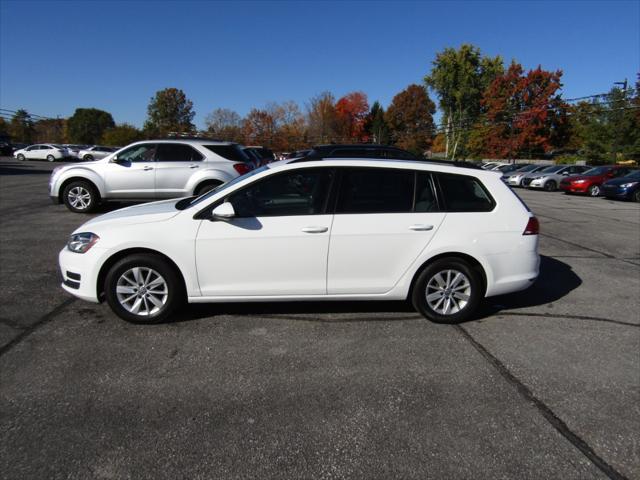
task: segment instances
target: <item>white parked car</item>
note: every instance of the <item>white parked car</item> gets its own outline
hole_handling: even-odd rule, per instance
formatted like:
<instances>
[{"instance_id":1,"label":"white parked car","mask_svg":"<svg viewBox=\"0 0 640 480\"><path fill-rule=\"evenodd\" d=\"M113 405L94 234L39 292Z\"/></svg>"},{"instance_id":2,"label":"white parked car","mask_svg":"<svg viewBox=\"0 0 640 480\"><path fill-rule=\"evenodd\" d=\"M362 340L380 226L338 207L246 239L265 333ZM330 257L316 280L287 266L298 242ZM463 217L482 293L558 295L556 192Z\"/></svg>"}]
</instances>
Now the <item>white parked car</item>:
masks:
<instances>
[{"instance_id":1,"label":"white parked car","mask_svg":"<svg viewBox=\"0 0 640 480\"><path fill-rule=\"evenodd\" d=\"M62 160L71 156L70 152L64 146L53 144L36 144L17 150L13 154L14 158L20 161L35 159L40 160L46 160L52 162L58 160Z\"/></svg>"},{"instance_id":2,"label":"white parked car","mask_svg":"<svg viewBox=\"0 0 640 480\"><path fill-rule=\"evenodd\" d=\"M149 200L199 195L253 169L251 161L237 144L198 139L200 140L160 140L137 142L108 155L103 159L88 163L70 165L54 169L49 182L49 195L54 203L64 203L72 212L85 213L93 211L99 203L114 200Z\"/></svg>"},{"instance_id":3,"label":"white parked car","mask_svg":"<svg viewBox=\"0 0 640 480\"><path fill-rule=\"evenodd\" d=\"M90 161L102 159L106 157L112 153L118 150L118 148L99 146L91 146L78 151L76 156L79 159L86 161Z\"/></svg>"},{"instance_id":4,"label":"white parked car","mask_svg":"<svg viewBox=\"0 0 640 480\"><path fill-rule=\"evenodd\" d=\"M417 310L434 322L453 323L470 318L483 298L526 289L538 277L538 221L496 173L417 161L345 159L281 161L261 167L199 197L162 201L125 208L94 218L74 231L59 257L64 290L91 303L106 300L116 314L127 321L149 323L163 321L183 303L318 300L390 300L411 299Z\"/></svg>"}]
</instances>

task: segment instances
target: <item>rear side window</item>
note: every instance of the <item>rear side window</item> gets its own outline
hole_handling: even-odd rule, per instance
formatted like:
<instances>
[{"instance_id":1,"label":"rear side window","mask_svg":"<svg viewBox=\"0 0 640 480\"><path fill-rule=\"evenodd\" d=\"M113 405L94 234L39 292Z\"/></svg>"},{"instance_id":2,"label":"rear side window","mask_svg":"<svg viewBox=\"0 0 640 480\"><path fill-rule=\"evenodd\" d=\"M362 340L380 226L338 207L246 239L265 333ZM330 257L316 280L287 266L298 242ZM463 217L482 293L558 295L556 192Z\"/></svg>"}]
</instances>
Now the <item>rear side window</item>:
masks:
<instances>
[{"instance_id":1,"label":"rear side window","mask_svg":"<svg viewBox=\"0 0 640 480\"><path fill-rule=\"evenodd\" d=\"M234 145L204 145L204 147L222 157L228 160L239 162L250 162L251 160L238 146Z\"/></svg>"},{"instance_id":2,"label":"rear side window","mask_svg":"<svg viewBox=\"0 0 640 480\"><path fill-rule=\"evenodd\" d=\"M364 168L360 169L344 169L335 213L348 214L377 213L396 213L413 212L414 172L409 170L398 170L378 168L368 169Z\"/></svg>"},{"instance_id":3,"label":"rear side window","mask_svg":"<svg viewBox=\"0 0 640 480\"><path fill-rule=\"evenodd\" d=\"M451 174L437 174L438 181L443 198L445 210L451 212L487 212L493 210L496 204L486 189L478 179L470 176Z\"/></svg>"},{"instance_id":4,"label":"rear side window","mask_svg":"<svg viewBox=\"0 0 640 480\"><path fill-rule=\"evenodd\" d=\"M168 144L164 143L158 145L158 154L157 161L162 162L186 162L201 161L204 157L188 145L182 144Z\"/></svg>"}]
</instances>

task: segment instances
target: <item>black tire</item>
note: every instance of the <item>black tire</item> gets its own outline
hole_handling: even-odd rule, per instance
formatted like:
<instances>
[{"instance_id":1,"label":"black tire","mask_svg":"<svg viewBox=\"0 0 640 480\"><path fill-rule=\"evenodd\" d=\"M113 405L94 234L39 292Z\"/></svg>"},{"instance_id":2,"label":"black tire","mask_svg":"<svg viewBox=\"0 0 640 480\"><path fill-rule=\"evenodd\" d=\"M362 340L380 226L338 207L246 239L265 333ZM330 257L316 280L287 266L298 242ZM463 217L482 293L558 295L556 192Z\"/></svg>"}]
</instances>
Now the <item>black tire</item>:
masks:
<instances>
[{"instance_id":1,"label":"black tire","mask_svg":"<svg viewBox=\"0 0 640 480\"><path fill-rule=\"evenodd\" d=\"M199 196L215 188L220 185L221 185L222 182L210 181L209 182L205 182L197 186L195 190L194 191L194 195Z\"/></svg>"},{"instance_id":2,"label":"black tire","mask_svg":"<svg viewBox=\"0 0 640 480\"><path fill-rule=\"evenodd\" d=\"M632 195L632 200L636 202L640 202L640 189L637 189Z\"/></svg>"},{"instance_id":3,"label":"black tire","mask_svg":"<svg viewBox=\"0 0 640 480\"><path fill-rule=\"evenodd\" d=\"M47 155L46 160L49 162L53 162L55 161L55 157L52 155Z\"/></svg>"},{"instance_id":4,"label":"black tire","mask_svg":"<svg viewBox=\"0 0 640 480\"><path fill-rule=\"evenodd\" d=\"M140 324L153 324L163 322L184 303L185 299L184 287L178 273L168 262L158 255L148 254L133 254L118 261L111 267L105 279L104 289L107 302L115 314L125 321ZM141 274L150 270L154 272L163 280L166 287L166 296L161 307L156 307L154 303L146 300L145 296L153 295L151 288L164 288L164 286L149 287L149 292L139 287L132 300L123 303L134 308L136 302L140 302L140 314L133 313L123 306L122 300L126 300L128 292L121 292L119 297L118 289L119 281L121 287L130 288L128 283L123 279L123 275L133 279L132 270L137 267ZM152 274L150 278L151 283L157 282L157 277ZM156 311L144 309L159 308ZM159 301L159 297L153 297Z\"/></svg>"},{"instance_id":5,"label":"black tire","mask_svg":"<svg viewBox=\"0 0 640 480\"><path fill-rule=\"evenodd\" d=\"M63 190L63 201L69 210L75 213L91 213L97 208L99 201L99 194L91 182L79 180L78 181L74 181L65 186Z\"/></svg>"},{"instance_id":6,"label":"black tire","mask_svg":"<svg viewBox=\"0 0 640 480\"><path fill-rule=\"evenodd\" d=\"M18 154L17 156L17 160L21 161L25 161L25 156L22 154Z\"/></svg>"},{"instance_id":7,"label":"black tire","mask_svg":"<svg viewBox=\"0 0 640 480\"><path fill-rule=\"evenodd\" d=\"M592 185L588 188L587 192L589 196L595 197L600 196L601 192L601 189L599 185Z\"/></svg>"},{"instance_id":8,"label":"black tire","mask_svg":"<svg viewBox=\"0 0 640 480\"><path fill-rule=\"evenodd\" d=\"M83 157L84 162L85 161L93 161L93 156L88 154Z\"/></svg>"},{"instance_id":9,"label":"black tire","mask_svg":"<svg viewBox=\"0 0 640 480\"><path fill-rule=\"evenodd\" d=\"M414 308L426 318L436 323L451 324L459 323L469 319L474 315L484 294L481 274L465 261L456 257L439 259L427 266L419 275L415 283L411 300ZM435 278L440 274L442 279L446 281L448 271L454 272L452 281L457 273L462 273L467 279L461 278L462 283L456 285L461 287L468 283L468 289L437 289L432 286L438 283ZM455 310L454 305L460 308L456 311L444 314L436 310L430 303L441 301L441 309L446 309L447 295L451 296L449 300L452 309ZM457 293L467 296L466 304L460 307L460 303L465 300L459 296L453 296ZM427 295L439 295L434 299L428 300Z\"/></svg>"},{"instance_id":10,"label":"black tire","mask_svg":"<svg viewBox=\"0 0 640 480\"><path fill-rule=\"evenodd\" d=\"M548 180L544 185L544 190L549 192L556 191L557 189L557 183L553 180Z\"/></svg>"}]
</instances>

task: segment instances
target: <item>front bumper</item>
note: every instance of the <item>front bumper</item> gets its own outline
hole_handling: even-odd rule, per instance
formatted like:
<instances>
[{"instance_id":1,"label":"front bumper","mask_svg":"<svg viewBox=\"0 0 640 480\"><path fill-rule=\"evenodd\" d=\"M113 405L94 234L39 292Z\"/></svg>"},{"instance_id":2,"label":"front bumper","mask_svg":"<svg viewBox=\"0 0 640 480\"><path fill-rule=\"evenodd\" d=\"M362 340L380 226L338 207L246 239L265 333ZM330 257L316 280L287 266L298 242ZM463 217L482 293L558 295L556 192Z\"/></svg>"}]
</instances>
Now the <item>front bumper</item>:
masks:
<instances>
[{"instance_id":1,"label":"front bumper","mask_svg":"<svg viewBox=\"0 0 640 480\"><path fill-rule=\"evenodd\" d=\"M560 190L563 191L570 193L584 193L586 192L589 185L588 183L581 184L565 183L561 183L559 187Z\"/></svg>"},{"instance_id":2,"label":"front bumper","mask_svg":"<svg viewBox=\"0 0 640 480\"><path fill-rule=\"evenodd\" d=\"M606 185L602 185L601 189L603 196L608 198L629 199L631 196L632 188L622 188L618 186L613 185L613 186Z\"/></svg>"},{"instance_id":3,"label":"front bumper","mask_svg":"<svg viewBox=\"0 0 640 480\"><path fill-rule=\"evenodd\" d=\"M99 303L97 283L101 267L108 257L108 251L94 246L88 252L81 254L72 252L66 247L61 250L59 254L59 265L63 281L61 285L64 290L73 295L83 300L95 303Z\"/></svg>"},{"instance_id":4,"label":"front bumper","mask_svg":"<svg viewBox=\"0 0 640 480\"><path fill-rule=\"evenodd\" d=\"M543 179L534 179L536 180L532 180L528 185L528 188L537 188L542 189L544 186L545 180Z\"/></svg>"}]
</instances>

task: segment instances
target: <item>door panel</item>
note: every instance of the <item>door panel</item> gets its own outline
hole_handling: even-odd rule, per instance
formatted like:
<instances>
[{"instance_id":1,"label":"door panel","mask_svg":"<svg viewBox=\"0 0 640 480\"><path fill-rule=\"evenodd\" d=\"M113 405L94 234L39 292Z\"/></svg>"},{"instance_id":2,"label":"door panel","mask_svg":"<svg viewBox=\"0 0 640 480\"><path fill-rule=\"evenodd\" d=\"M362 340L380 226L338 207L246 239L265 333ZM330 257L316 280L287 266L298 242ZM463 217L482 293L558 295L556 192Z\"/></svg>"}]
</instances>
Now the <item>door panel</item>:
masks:
<instances>
[{"instance_id":1,"label":"door panel","mask_svg":"<svg viewBox=\"0 0 640 480\"><path fill-rule=\"evenodd\" d=\"M196 246L196 261L201 292L206 296L243 296L313 294L326 294L326 279L327 257L332 215L307 215L299 216L236 218L226 221L215 221L203 220L197 235Z\"/></svg>"},{"instance_id":2,"label":"door panel","mask_svg":"<svg viewBox=\"0 0 640 480\"><path fill-rule=\"evenodd\" d=\"M118 163L112 162L108 163L105 169L105 186L108 196L114 198L155 198L155 163L156 144L144 144L132 147L119 154L118 159L123 163Z\"/></svg>"},{"instance_id":3,"label":"door panel","mask_svg":"<svg viewBox=\"0 0 640 480\"><path fill-rule=\"evenodd\" d=\"M445 217L445 213L391 213L387 214L350 214L336 215L333 222L329 251L327 294L369 294L384 293L391 290L412 263L428 245Z\"/></svg>"},{"instance_id":4,"label":"door panel","mask_svg":"<svg viewBox=\"0 0 640 480\"><path fill-rule=\"evenodd\" d=\"M163 143L158 145L158 153L156 167L156 194L158 198L170 198L181 196L190 195L186 187L188 182L192 175L198 172L202 165L203 156L188 145Z\"/></svg>"}]
</instances>

